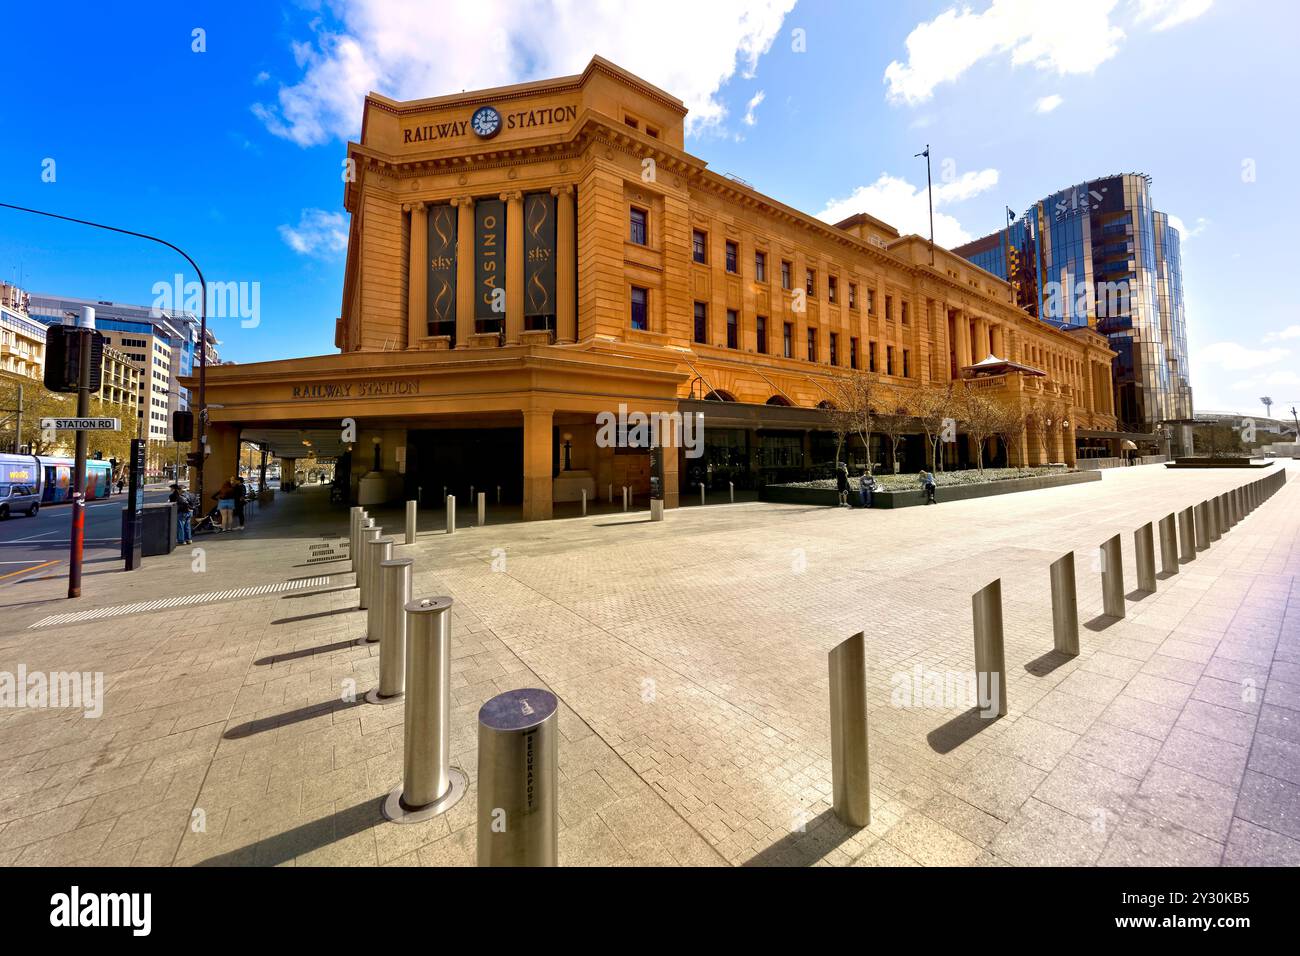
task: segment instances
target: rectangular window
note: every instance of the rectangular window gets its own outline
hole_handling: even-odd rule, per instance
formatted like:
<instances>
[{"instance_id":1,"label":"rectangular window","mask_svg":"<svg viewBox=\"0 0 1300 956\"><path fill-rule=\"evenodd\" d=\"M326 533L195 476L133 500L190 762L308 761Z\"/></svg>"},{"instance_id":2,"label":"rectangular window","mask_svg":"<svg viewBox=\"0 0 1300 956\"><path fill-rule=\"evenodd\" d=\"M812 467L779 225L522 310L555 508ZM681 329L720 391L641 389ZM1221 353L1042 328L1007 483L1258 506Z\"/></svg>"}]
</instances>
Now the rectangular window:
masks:
<instances>
[{"instance_id":1,"label":"rectangular window","mask_svg":"<svg viewBox=\"0 0 1300 956\"><path fill-rule=\"evenodd\" d=\"M767 347L767 317L760 315L756 318L757 352L760 354L766 354L768 350Z\"/></svg>"},{"instance_id":2,"label":"rectangular window","mask_svg":"<svg viewBox=\"0 0 1300 956\"><path fill-rule=\"evenodd\" d=\"M793 358L792 347L792 324L787 322L783 324L783 356L786 358Z\"/></svg>"},{"instance_id":3,"label":"rectangular window","mask_svg":"<svg viewBox=\"0 0 1300 956\"><path fill-rule=\"evenodd\" d=\"M871 288L867 288L867 310L869 315L876 315L875 290Z\"/></svg>"},{"instance_id":4,"label":"rectangular window","mask_svg":"<svg viewBox=\"0 0 1300 956\"><path fill-rule=\"evenodd\" d=\"M725 268L728 273L737 273L738 269L738 247L736 243L728 240L725 244Z\"/></svg>"},{"instance_id":5,"label":"rectangular window","mask_svg":"<svg viewBox=\"0 0 1300 956\"><path fill-rule=\"evenodd\" d=\"M811 327L807 329L807 357L808 361L817 362L817 333L816 329Z\"/></svg>"},{"instance_id":6,"label":"rectangular window","mask_svg":"<svg viewBox=\"0 0 1300 956\"><path fill-rule=\"evenodd\" d=\"M910 377L910 355L908 349L902 349L902 377L906 378Z\"/></svg>"},{"instance_id":7,"label":"rectangular window","mask_svg":"<svg viewBox=\"0 0 1300 956\"><path fill-rule=\"evenodd\" d=\"M694 303L694 341L697 343L707 343L707 307L706 303L698 301Z\"/></svg>"},{"instance_id":8,"label":"rectangular window","mask_svg":"<svg viewBox=\"0 0 1300 956\"><path fill-rule=\"evenodd\" d=\"M858 353L858 337L851 337L850 346L850 367L856 370L859 366Z\"/></svg>"},{"instance_id":9,"label":"rectangular window","mask_svg":"<svg viewBox=\"0 0 1300 956\"><path fill-rule=\"evenodd\" d=\"M698 230L694 230L692 239L693 247L693 261L702 264L707 264L707 234Z\"/></svg>"},{"instance_id":10,"label":"rectangular window","mask_svg":"<svg viewBox=\"0 0 1300 956\"><path fill-rule=\"evenodd\" d=\"M838 333L831 332L829 338L829 358L830 364L834 366L838 364Z\"/></svg>"},{"instance_id":11,"label":"rectangular window","mask_svg":"<svg viewBox=\"0 0 1300 956\"><path fill-rule=\"evenodd\" d=\"M857 287L856 283L849 283L848 292L848 304L850 309L855 310L857 309Z\"/></svg>"},{"instance_id":12,"label":"rectangular window","mask_svg":"<svg viewBox=\"0 0 1300 956\"><path fill-rule=\"evenodd\" d=\"M631 327L636 330L648 330L648 289L632 286L631 291Z\"/></svg>"},{"instance_id":13,"label":"rectangular window","mask_svg":"<svg viewBox=\"0 0 1300 956\"><path fill-rule=\"evenodd\" d=\"M816 296L816 272L812 269L806 269L806 292L809 298Z\"/></svg>"},{"instance_id":14,"label":"rectangular window","mask_svg":"<svg viewBox=\"0 0 1300 956\"><path fill-rule=\"evenodd\" d=\"M873 373L877 371L877 353L876 342L868 342L868 370Z\"/></svg>"},{"instance_id":15,"label":"rectangular window","mask_svg":"<svg viewBox=\"0 0 1300 956\"><path fill-rule=\"evenodd\" d=\"M737 310L727 309L727 347L731 349L738 349L738 315Z\"/></svg>"},{"instance_id":16,"label":"rectangular window","mask_svg":"<svg viewBox=\"0 0 1300 956\"><path fill-rule=\"evenodd\" d=\"M902 301L900 304L900 319L902 324L905 325L909 324L909 310L907 301Z\"/></svg>"},{"instance_id":17,"label":"rectangular window","mask_svg":"<svg viewBox=\"0 0 1300 956\"><path fill-rule=\"evenodd\" d=\"M894 346L886 346L886 375L894 375Z\"/></svg>"},{"instance_id":18,"label":"rectangular window","mask_svg":"<svg viewBox=\"0 0 1300 956\"><path fill-rule=\"evenodd\" d=\"M766 254L761 251L755 251L755 281L760 282L766 282Z\"/></svg>"},{"instance_id":19,"label":"rectangular window","mask_svg":"<svg viewBox=\"0 0 1300 956\"><path fill-rule=\"evenodd\" d=\"M836 276L828 276L828 299L830 303L834 304L837 299L838 284Z\"/></svg>"},{"instance_id":20,"label":"rectangular window","mask_svg":"<svg viewBox=\"0 0 1300 956\"><path fill-rule=\"evenodd\" d=\"M646 245L648 232L647 227L647 214L645 210L635 207L631 207L630 214L630 241L635 244Z\"/></svg>"},{"instance_id":21,"label":"rectangular window","mask_svg":"<svg viewBox=\"0 0 1300 956\"><path fill-rule=\"evenodd\" d=\"M791 290L791 262L782 259L781 264L781 285L783 290Z\"/></svg>"},{"instance_id":22,"label":"rectangular window","mask_svg":"<svg viewBox=\"0 0 1300 956\"><path fill-rule=\"evenodd\" d=\"M886 295L885 298L885 317L886 321L892 321L893 317L893 312L892 308L893 300L892 296Z\"/></svg>"}]
</instances>

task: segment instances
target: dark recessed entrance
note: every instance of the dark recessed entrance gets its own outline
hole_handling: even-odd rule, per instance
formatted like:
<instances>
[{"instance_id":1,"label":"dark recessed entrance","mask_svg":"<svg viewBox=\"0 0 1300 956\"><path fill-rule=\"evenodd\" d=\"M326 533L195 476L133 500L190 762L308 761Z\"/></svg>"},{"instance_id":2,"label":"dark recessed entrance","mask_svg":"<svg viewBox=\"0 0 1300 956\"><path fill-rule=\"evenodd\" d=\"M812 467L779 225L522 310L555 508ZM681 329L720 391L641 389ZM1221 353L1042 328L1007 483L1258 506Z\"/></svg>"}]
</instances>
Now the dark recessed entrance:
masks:
<instances>
[{"instance_id":1,"label":"dark recessed entrance","mask_svg":"<svg viewBox=\"0 0 1300 956\"><path fill-rule=\"evenodd\" d=\"M496 487L501 485L501 502L518 504L522 502L523 430L518 427L494 428L408 430L406 489L409 498L415 498L418 488L423 488L423 503L439 505L443 486L457 498L458 504L470 504L470 488L487 493L489 505L495 503Z\"/></svg>"}]
</instances>

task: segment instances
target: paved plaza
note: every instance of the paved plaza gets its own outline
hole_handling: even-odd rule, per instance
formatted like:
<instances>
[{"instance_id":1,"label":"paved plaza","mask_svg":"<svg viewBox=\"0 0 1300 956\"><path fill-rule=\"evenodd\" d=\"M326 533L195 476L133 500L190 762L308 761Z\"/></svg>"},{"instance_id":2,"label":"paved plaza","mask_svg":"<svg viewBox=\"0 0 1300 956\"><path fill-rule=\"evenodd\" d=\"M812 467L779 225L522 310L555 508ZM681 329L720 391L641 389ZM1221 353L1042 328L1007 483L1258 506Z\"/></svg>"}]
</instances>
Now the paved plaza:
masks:
<instances>
[{"instance_id":1,"label":"paved plaza","mask_svg":"<svg viewBox=\"0 0 1300 956\"><path fill-rule=\"evenodd\" d=\"M0 672L102 671L104 715L52 709L0 709L0 865L473 865L475 854L476 711L485 700L510 687L544 686L560 697L560 861L567 865L1197 865L1300 864L1300 467L1285 487L1150 595L1136 592L1132 530L1272 470L1168 470L1158 465L1108 471L1099 482L924 508L860 511L749 502L680 508L653 524L645 512L495 524L442 533L442 510L423 511L418 544L394 549L415 558L415 595L452 595L453 762L471 778L470 794L445 816L409 827L384 822L379 802L402 778L402 707L352 702L377 683L378 649L354 644L366 627L346 559L347 510L327 507L323 488L282 495L241 533L207 537L130 575L101 562L85 578L85 597L70 607L62 576L27 577L0 590ZM827 651L859 630L866 631L873 823L849 830L832 816ZM1003 584L1009 714L985 721L964 700L897 700L914 675L968 673L973 666L970 594L997 577ZM1074 659L1053 653L1048 564L1070 549L1077 550L1081 653ZM1123 533L1128 617L1102 618L1097 545ZM220 598L59 623L51 616L199 593ZM376 517L400 535L395 509ZM240 591L308 578L283 590Z\"/></svg>"}]
</instances>

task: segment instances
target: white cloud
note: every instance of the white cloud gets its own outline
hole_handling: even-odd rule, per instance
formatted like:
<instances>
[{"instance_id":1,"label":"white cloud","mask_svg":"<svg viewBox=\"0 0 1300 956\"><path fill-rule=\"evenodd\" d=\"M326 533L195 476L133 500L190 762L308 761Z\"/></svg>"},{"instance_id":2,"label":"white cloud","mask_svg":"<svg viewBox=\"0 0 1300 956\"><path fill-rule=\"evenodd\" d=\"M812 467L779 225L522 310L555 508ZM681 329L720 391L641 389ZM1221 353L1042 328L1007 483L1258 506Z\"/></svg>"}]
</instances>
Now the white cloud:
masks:
<instances>
[{"instance_id":1,"label":"white cloud","mask_svg":"<svg viewBox=\"0 0 1300 956\"><path fill-rule=\"evenodd\" d=\"M1008 55L1012 66L1027 65L1062 76L1089 74L1118 53L1126 32L1112 20L1118 0L994 0L981 12L974 12L969 5L953 6L931 20L919 23L905 39L906 62L892 61L883 73L890 101L914 105L929 100L937 86L957 80L980 61ZM1194 18L1207 10L1213 0L1137 0L1126 9L1133 11L1132 26L1161 30Z\"/></svg>"},{"instance_id":2,"label":"white cloud","mask_svg":"<svg viewBox=\"0 0 1300 956\"><path fill-rule=\"evenodd\" d=\"M1192 362L1193 369L1199 366L1217 366L1229 371L1245 371L1273 364L1282 360L1291 354L1289 349L1277 347L1262 349L1252 349L1233 342L1221 341L1204 347L1197 352Z\"/></svg>"},{"instance_id":3,"label":"white cloud","mask_svg":"<svg viewBox=\"0 0 1300 956\"><path fill-rule=\"evenodd\" d=\"M911 233L924 236L929 235L929 210L925 185L914 186L905 179L882 173L872 185L858 187L847 198L830 200L816 218L833 224L855 214L865 212L894 226L904 235ZM949 182L938 182L934 188L934 224L936 244L949 248L968 241L973 237L954 216L941 211L941 207L973 197L996 186L999 179L999 172L992 168L965 174Z\"/></svg>"},{"instance_id":4,"label":"white cloud","mask_svg":"<svg viewBox=\"0 0 1300 956\"><path fill-rule=\"evenodd\" d=\"M1214 0L1137 0L1138 11L1136 17L1138 24L1156 20L1152 28L1158 32L1199 17L1209 9Z\"/></svg>"},{"instance_id":5,"label":"white cloud","mask_svg":"<svg viewBox=\"0 0 1300 956\"><path fill-rule=\"evenodd\" d=\"M1276 341L1300 338L1300 324L1293 324L1278 331L1266 333L1263 339L1264 342Z\"/></svg>"},{"instance_id":6,"label":"white cloud","mask_svg":"<svg viewBox=\"0 0 1300 956\"><path fill-rule=\"evenodd\" d=\"M1041 114L1050 113L1059 107L1063 102L1063 98L1057 94L1052 94L1038 99L1035 104L1035 111Z\"/></svg>"},{"instance_id":7,"label":"white cloud","mask_svg":"<svg viewBox=\"0 0 1300 956\"><path fill-rule=\"evenodd\" d=\"M1204 217L1197 217L1195 227L1188 227L1181 218L1171 214L1168 217L1169 224L1179 231L1181 240L1185 241L1200 235L1205 231L1209 224L1209 220Z\"/></svg>"},{"instance_id":8,"label":"white cloud","mask_svg":"<svg viewBox=\"0 0 1300 956\"><path fill-rule=\"evenodd\" d=\"M716 93L740 69L747 76L754 73L759 57L769 49L795 0L664 0L655 4L581 4L560 0L520 4L504 0L442 0L434 13L424 5L391 0L350 0L330 5L341 21L341 29L331 29L314 20L312 41L294 43L292 51L305 73L297 83L280 87L277 103L254 103L253 110L271 132L305 146L357 135L365 93L373 90L398 99L420 98L580 72L596 52L683 100L691 112L687 119L688 134L719 125L727 114Z\"/></svg>"},{"instance_id":9,"label":"white cloud","mask_svg":"<svg viewBox=\"0 0 1300 956\"><path fill-rule=\"evenodd\" d=\"M347 249L348 224L342 213L312 208L303 210L297 227L283 224L278 227L279 233L286 244L300 254L322 258L331 258Z\"/></svg>"},{"instance_id":10,"label":"white cloud","mask_svg":"<svg viewBox=\"0 0 1300 956\"><path fill-rule=\"evenodd\" d=\"M744 118L745 125L753 126L757 123L755 112L757 108L765 99L765 92L760 90L748 101Z\"/></svg>"}]
</instances>

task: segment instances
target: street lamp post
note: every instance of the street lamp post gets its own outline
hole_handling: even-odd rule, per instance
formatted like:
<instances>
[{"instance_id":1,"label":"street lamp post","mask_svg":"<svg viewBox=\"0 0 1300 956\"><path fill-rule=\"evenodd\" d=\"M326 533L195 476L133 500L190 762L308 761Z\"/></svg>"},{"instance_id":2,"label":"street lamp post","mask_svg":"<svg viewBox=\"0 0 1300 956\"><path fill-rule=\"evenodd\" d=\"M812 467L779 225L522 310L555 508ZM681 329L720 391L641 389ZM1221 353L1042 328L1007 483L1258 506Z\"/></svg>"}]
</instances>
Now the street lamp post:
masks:
<instances>
[{"instance_id":1,"label":"street lamp post","mask_svg":"<svg viewBox=\"0 0 1300 956\"><path fill-rule=\"evenodd\" d=\"M206 449L206 367L207 363L206 348L206 281L196 262L181 248L168 241L152 235L96 222L17 205L0 202L0 207L93 227L148 240L164 245L181 255L195 270L201 286L200 323L199 405L200 433L200 450ZM203 501L203 469L200 464L198 479L198 496Z\"/></svg>"}]
</instances>

